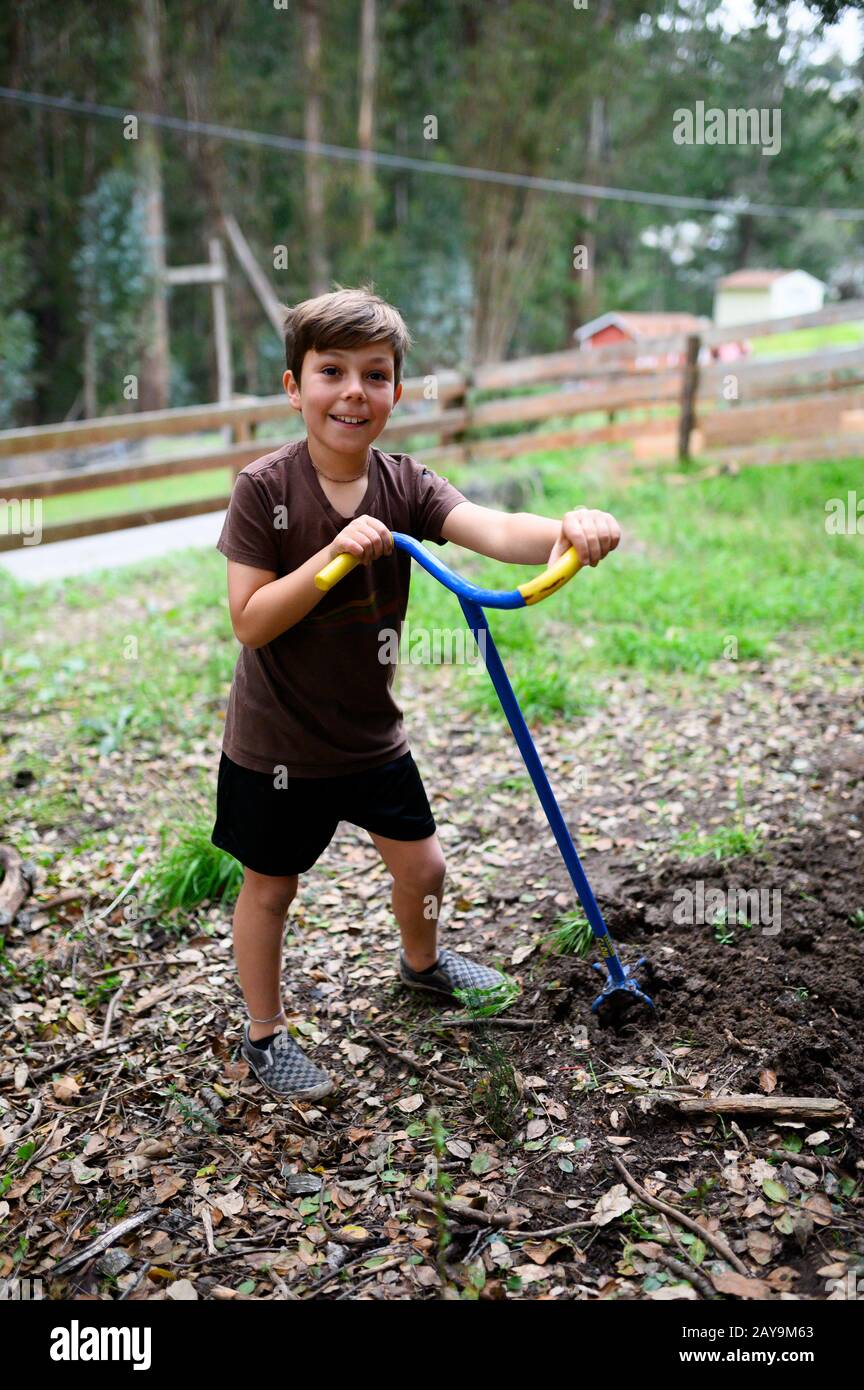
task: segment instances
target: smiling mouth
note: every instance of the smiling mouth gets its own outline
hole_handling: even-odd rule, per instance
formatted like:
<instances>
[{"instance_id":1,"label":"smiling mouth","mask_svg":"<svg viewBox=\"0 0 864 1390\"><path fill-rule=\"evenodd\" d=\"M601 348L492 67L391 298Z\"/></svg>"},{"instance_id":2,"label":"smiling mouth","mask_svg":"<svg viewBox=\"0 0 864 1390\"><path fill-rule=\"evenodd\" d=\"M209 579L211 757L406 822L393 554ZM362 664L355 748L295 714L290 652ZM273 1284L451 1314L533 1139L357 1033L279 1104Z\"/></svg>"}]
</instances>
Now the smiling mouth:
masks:
<instances>
[{"instance_id":1,"label":"smiling mouth","mask_svg":"<svg viewBox=\"0 0 864 1390\"><path fill-rule=\"evenodd\" d=\"M341 416L330 414L328 418L349 428L359 428L368 423L368 417Z\"/></svg>"}]
</instances>

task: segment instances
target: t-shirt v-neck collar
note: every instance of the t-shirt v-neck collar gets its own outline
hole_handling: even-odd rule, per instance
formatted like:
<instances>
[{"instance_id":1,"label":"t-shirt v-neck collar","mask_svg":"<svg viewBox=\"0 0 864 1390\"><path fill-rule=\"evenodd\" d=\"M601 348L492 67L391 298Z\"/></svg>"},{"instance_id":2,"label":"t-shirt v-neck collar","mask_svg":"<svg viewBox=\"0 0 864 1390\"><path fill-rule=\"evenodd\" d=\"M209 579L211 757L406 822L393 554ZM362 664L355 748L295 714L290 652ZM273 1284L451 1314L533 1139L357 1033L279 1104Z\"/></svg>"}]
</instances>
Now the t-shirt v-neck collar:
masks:
<instances>
[{"instance_id":1,"label":"t-shirt v-neck collar","mask_svg":"<svg viewBox=\"0 0 864 1390\"><path fill-rule=\"evenodd\" d=\"M350 516L346 516L336 510L325 493L312 462L307 439L304 439L300 453L300 459L303 476L311 493L319 504L331 518L338 522L340 530L349 522L358 516L368 512L378 490L378 465L374 449L369 446L369 467L367 489L358 506Z\"/></svg>"}]
</instances>

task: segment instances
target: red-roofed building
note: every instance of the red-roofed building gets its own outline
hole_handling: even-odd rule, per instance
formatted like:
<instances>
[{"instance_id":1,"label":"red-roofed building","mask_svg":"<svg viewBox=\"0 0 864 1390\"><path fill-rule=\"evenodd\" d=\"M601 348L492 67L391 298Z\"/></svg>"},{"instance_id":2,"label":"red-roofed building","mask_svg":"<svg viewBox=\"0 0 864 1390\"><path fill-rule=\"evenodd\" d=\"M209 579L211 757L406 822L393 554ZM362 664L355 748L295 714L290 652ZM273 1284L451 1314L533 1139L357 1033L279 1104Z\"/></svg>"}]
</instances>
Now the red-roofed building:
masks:
<instances>
[{"instance_id":1,"label":"red-roofed building","mask_svg":"<svg viewBox=\"0 0 864 1390\"><path fill-rule=\"evenodd\" d=\"M710 321L685 312L654 313L631 311L610 311L576 329L574 336L583 351L612 345L619 342L638 343L642 340L653 340L703 332L710 325ZM634 369L671 368L682 364L684 353L677 349L658 352L647 348L645 354L637 356L630 364ZM709 348L703 348L700 356L702 360L710 360L715 355Z\"/></svg>"}]
</instances>

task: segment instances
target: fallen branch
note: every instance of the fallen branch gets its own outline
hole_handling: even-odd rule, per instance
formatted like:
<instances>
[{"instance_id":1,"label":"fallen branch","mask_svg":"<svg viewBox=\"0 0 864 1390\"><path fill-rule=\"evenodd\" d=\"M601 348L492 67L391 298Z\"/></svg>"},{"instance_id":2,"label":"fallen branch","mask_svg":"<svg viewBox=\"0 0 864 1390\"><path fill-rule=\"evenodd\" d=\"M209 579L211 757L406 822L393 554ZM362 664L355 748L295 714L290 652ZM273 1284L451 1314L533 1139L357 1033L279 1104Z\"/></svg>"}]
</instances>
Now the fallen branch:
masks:
<instances>
[{"instance_id":1,"label":"fallen branch","mask_svg":"<svg viewBox=\"0 0 864 1390\"><path fill-rule=\"evenodd\" d=\"M715 1234L673 1206L650 1195L636 1180L617 1156L612 1153L611 1161L628 1186L640 1199L643 1203L669 1217L698 1236L713 1247L735 1270L746 1278L750 1276L747 1268L733 1251L724 1238Z\"/></svg>"},{"instance_id":2,"label":"fallen branch","mask_svg":"<svg viewBox=\"0 0 864 1390\"><path fill-rule=\"evenodd\" d=\"M823 1119L841 1121L848 1118L849 1112L845 1104L837 1099L817 1097L802 1097L747 1094L743 1095L723 1095L681 1099L675 1102L679 1111L685 1114L721 1114L766 1115L772 1117L801 1117L805 1119Z\"/></svg>"},{"instance_id":3,"label":"fallen branch","mask_svg":"<svg viewBox=\"0 0 864 1390\"><path fill-rule=\"evenodd\" d=\"M122 1236L144 1224L152 1218L162 1217L163 1214L158 1207L146 1209L120 1222L89 1244L82 1250L62 1260L49 1271L51 1278L66 1273L96 1255L101 1253L119 1241Z\"/></svg>"},{"instance_id":4,"label":"fallen branch","mask_svg":"<svg viewBox=\"0 0 864 1390\"><path fill-rule=\"evenodd\" d=\"M6 872L0 887L0 928L11 925L26 898L32 890L32 886L27 875L20 855L13 847L0 844L0 863Z\"/></svg>"},{"instance_id":5,"label":"fallen branch","mask_svg":"<svg viewBox=\"0 0 864 1390\"><path fill-rule=\"evenodd\" d=\"M461 1220L493 1229L507 1228L517 1219L515 1213L500 1215L493 1215L468 1206L438 1198L433 1193L409 1187L407 1194L408 1197L425 1206L437 1207L440 1203L446 1213Z\"/></svg>"},{"instance_id":6,"label":"fallen branch","mask_svg":"<svg viewBox=\"0 0 864 1390\"><path fill-rule=\"evenodd\" d=\"M703 1297L712 1299L716 1298L716 1291L709 1281L692 1266L663 1252L652 1257L675 1274L691 1283Z\"/></svg>"},{"instance_id":7,"label":"fallen branch","mask_svg":"<svg viewBox=\"0 0 864 1390\"><path fill-rule=\"evenodd\" d=\"M425 1077L433 1084L461 1095L465 1088L459 1083L451 1080L407 1053L393 1047L367 1025L358 1024L352 1020L355 1031L368 1038L384 1053L400 1061L419 1074Z\"/></svg>"}]
</instances>

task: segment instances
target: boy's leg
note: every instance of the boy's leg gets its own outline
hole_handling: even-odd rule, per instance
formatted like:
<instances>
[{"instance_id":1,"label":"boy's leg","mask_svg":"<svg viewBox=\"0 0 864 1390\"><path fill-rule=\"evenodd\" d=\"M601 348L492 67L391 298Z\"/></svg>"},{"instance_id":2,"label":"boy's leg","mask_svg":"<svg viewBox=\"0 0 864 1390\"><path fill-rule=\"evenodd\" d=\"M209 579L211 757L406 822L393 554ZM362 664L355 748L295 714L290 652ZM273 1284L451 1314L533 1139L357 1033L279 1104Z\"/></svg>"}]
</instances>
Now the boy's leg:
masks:
<instances>
[{"instance_id":1,"label":"boy's leg","mask_svg":"<svg viewBox=\"0 0 864 1390\"><path fill-rule=\"evenodd\" d=\"M446 866L437 832L422 840L405 841L388 838L370 831L370 835L393 878L391 901L394 914L399 925L405 958L410 967L419 972L433 965L438 958L437 937L437 923L443 894Z\"/></svg>"},{"instance_id":2,"label":"boy's leg","mask_svg":"<svg viewBox=\"0 0 864 1390\"><path fill-rule=\"evenodd\" d=\"M250 1022L250 1038L254 1040L273 1034L283 1025L281 986L282 945L287 911L297 892L299 875L281 877L260 874L244 867L244 882L237 900L233 920L233 944L239 978L250 1018L265 1021Z\"/></svg>"}]
</instances>

